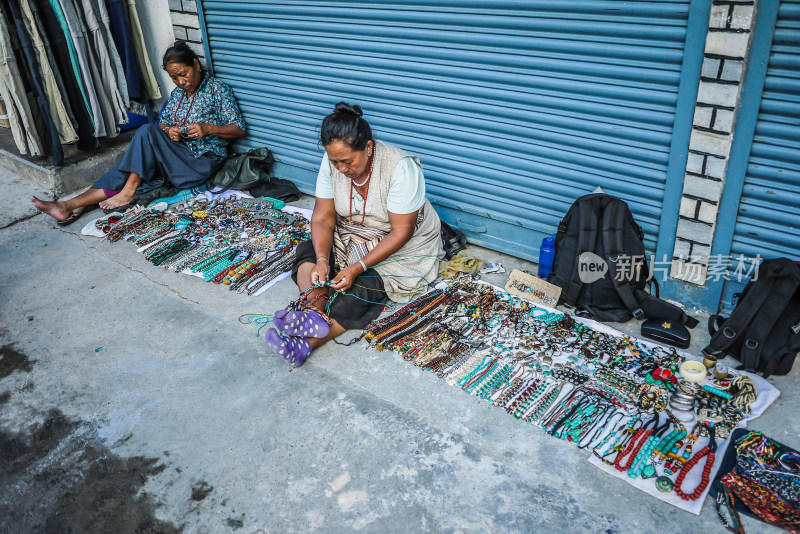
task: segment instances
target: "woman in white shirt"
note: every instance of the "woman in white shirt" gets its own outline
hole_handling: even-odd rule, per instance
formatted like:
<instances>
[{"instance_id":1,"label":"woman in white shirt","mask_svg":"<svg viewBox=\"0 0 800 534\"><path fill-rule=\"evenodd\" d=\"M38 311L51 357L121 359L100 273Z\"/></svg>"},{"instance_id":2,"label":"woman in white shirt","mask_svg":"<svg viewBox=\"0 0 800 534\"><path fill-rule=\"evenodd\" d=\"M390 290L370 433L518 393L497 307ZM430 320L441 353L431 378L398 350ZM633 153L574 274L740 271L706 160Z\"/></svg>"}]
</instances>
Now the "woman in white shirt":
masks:
<instances>
[{"instance_id":1,"label":"woman in white shirt","mask_svg":"<svg viewBox=\"0 0 800 534\"><path fill-rule=\"evenodd\" d=\"M341 102L323 121L320 132L320 141L325 150L316 185L316 201L311 222L311 239L298 246L292 275L302 294L297 310L276 312L275 327L266 334L267 343L293 366L300 366L313 350L348 329L361 329L380 315L383 304L390 300L399 303L411 301L429 289L429 283L437 277L438 260L442 255L439 218L425 195L425 181L419 160L393 146L373 138L371 129L360 108Z\"/></svg>"}]
</instances>

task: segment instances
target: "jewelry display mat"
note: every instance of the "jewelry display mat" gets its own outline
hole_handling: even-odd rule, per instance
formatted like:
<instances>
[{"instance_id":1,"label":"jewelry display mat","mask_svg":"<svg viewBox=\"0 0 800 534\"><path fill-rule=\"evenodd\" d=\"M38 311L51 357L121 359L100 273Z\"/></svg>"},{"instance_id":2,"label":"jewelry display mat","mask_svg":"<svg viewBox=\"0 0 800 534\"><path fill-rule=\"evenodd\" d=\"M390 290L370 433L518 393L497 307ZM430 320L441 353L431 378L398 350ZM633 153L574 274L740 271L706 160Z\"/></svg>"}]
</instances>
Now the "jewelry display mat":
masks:
<instances>
[{"instance_id":1,"label":"jewelry display mat","mask_svg":"<svg viewBox=\"0 0 800 534\"><path fill-rule=\"evenodd\" d=\"M615 477L624 480L634 487L680 509L699 515L707 495L711 488L710 483L699 498L693 501L684 501L675 492L663 493L656 488L654 479L630 478L626 471L619 471L612 465L607 465L599 458L593 454L587 459L590 464ZM758 398L751 406L751 414L738 424L738 428L745 428L747 421L757 418L780 396L780 391L759 375L742 371L736 371L741 374L749 377L755 383L758 393ZM715 454L715 461L710 474L710 480L714 480L731 441L729 437L723 441L717 439L717 450ZM582 323L594 330L616 336L624 336L624 333L608 325L589 319L575 317L576 322ZM685 483L688 488L695 488L700 481L702 471L699 467L692 470L686 478ZM688 360L701 361L702 359L684 350L676 351ZM695 450L699 450L707 445L709 441L707 437L702 437L695 443ZM649 340L645 340L629 336L645 346L664 346ZM553 312L560 311L534 301L538 307ZM688 428L695 423L694 419L685 423ZM492 286L501 291L502 289Z\"/></svg>"},{"instance_id":2,"label":"jewelry display mat","mask_svg":"<svg viewBox=\"0 0 800 534\"><path fill-rule=\"evenodd\" d=\"M615 477L624 480L634 487L680 509L699 515L703 506L705 499L711 488L710 483L699 498L693 501L685 501L673 492L667 493L660 492L656 487L654 479L631 479L625 471L619 471L612 465L607 465L595 455L591 455L588 460L590 464ZM751 406L751 414L740 422L737 428L745 428L747 422L760 416L780 395L780 391L759 375L742 371L736 372L750 378L756 386L758 393L758 398ZM731 440L729 436L726 440L717 440L717 450L715 454L715 461L710 474L710 480L714 480ZM581 322L595 330L613 335L623 335L623 333L605 324L588 319L583 319L575 317L576 321ZM691 471L685 480L685 485L689 488L695 488L700 481L702 470L698 467ZM676 351L688 360L703 362L701 358L683 350ZM702 437L695 443L695 450L699 450L707 445L709 441L707 437ZM645 346L659 346L659 344L649 340L636 339ZM695 424L696 418L684 423L688 427ZM547 307L540 304L536 304L540 307Z\"/></svg>"},{"instance_id":3,"label":"jewelry display mat","mask_svg":"<svg viewBox=\"0 0 800 534\"><path fill-rule=\"evenodd\" d=\"M588 461L592 465L617 478L624 480L630 485L678 508L699 515L712 484L708 485L697 500L689 501L682 500L675 492L665 493L661 492L656 488L655 479L630 478L626 471L619 471L612 465L607 465L595 455L591 455ZM740 371L740 373L752 379L758 390L758 400L751 406L752 412L750 416L739 423L738 428L745 428L747 421L754 419L762 414L780 395L779 390L757 375ZM732 440L730 436L724 440L717 440L717 450L715 454L715 461L710 473L709 480L714 480L729 446ZM694 488L700 483L702 469L698 466L685 477L685 487ZM709 441L707 437L702 437L695 443L695 450L699 450L707 445ZM686 423L687 427L694 424L696 420L692 420ZM698 360L698 358L689 355L689 359Z\"/></svg>"},{"instance_id":4,"label":"jewelry display mat","mask_svg":"<svg viewBox=\"0 0 800 534\"><path fill-rule=\"evenodd\" d=\"M221 193L214 193L206 191L186 200L182 200L173 204L181 204L202 201L226 200L231 198L240 199L255 199L251 195L237 190L231 190ZM120 217L124 215L118 212L114 212L95 219L88 223L82 230L81 234L95 237L104 238L105 234L96 227L97 222L109 219L111 217L116 216ZM271 280L252 293L252 296L258 296L280 281L289 277L291 273L291 267L288 270L276 276ZM286 205L279 211L292 214L298 214L310 221L313 210ZM183 269L180 273L199 278L203 278L202 272L194 272L188 269ZM139 253L147 246L137 249ZM154 208L160 211L159 207ZM162 204L166 207L166 202ZM254 280L258 279L257 275Z\"/></svg>"},{"instance_id":5,"label":"jewelry display mat","mask_svg":"<svg viewBox=\"0 0 800 534\"><path fill-rule=\"evenodd\" d=\"M656 488L655 482L657 477L631 480L627 470L620 472L612 465L608 465L595 455L591 453L589 462L618 478L622 478L635 487L681 509L694 513L699 514L710 487L705 488L695 500L684 501L675 492L663 493ZM738 423L738 427L746 426L746 422L759 416L779 397L779 391L760 376L738 371L734 374L745 376L751 380L758 395L750 406L750 412ZM628 335L608 325L591 320L572 316L574 321L596 332L619 338L627 338L641 346L674 353L688 361L700 361L699 358L684 350L676 350L653 341L640 339L635 336ZM703 467L702 462L686 474L681 487L688 493L696 488L702 476ZM713 480L730 441L729 439L717 439L717 446L709 480ZM566 362L574 361L574 355L566 352L552 355L552 363L570 365ZM552 314L563 314L563 312L528 299L521 299L531 303L543 313ZM566 387L557 395L554 404L562 403L573 394L574 389ZM693 445L695 455L708 444L709 439L700 435ZM504 289L476 279L475 284L485 286L499 293L505 293ZM484 335L490 345L499 340L497 332L487 331ZM437 289L444 290L448 284L436 284ZM682 422L688 427L695 424L695 420ZM403 310L398 310L382 317L379 321ZM455 380L447 379L448 384L455 385ZM597 436L598 442L603 437L602 433ZM656 464L657 471L664 467ZM596 437L592 437L588 443L592 443ZM477 350L476 355L486 351ZM664 421L663 411L659 417ZM618 425L620 421L615 421L614 426ZM403 359L408 359L405 353Z\"/></svg>"}]
</instances>

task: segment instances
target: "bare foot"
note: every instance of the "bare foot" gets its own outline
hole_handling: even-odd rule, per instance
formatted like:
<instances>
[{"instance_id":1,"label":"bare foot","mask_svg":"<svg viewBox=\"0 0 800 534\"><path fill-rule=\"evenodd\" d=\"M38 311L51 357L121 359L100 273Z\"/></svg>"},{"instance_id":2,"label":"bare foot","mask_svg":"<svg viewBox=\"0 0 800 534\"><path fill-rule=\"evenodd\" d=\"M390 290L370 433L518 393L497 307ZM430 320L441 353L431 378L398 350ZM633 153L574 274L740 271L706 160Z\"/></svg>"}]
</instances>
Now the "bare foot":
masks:
<instances>
[{"instance_id":1,"label":"bare foot","mask_svg":"<svg viewBox=\"0 0 800 534\"><path fill-rule=\"evenodd\" d=\"M99 203L99 206L104 209L111 209L119 207L128 205L133 199L135 195L122 191L102 202Z\"/></svg>"},{"instance_id":2,"label":"bare foot","mask_svg":"<svg viewBox=\"0 0 800 534\"><path fill-rule=\"evenodd\" d=\"M36 208L42 212L49 215L59 221L64 221L70 216L71 211L66 208L62 202L50 201L44 201L32 195L31 199Z\"/></svg>"}]
</instances>

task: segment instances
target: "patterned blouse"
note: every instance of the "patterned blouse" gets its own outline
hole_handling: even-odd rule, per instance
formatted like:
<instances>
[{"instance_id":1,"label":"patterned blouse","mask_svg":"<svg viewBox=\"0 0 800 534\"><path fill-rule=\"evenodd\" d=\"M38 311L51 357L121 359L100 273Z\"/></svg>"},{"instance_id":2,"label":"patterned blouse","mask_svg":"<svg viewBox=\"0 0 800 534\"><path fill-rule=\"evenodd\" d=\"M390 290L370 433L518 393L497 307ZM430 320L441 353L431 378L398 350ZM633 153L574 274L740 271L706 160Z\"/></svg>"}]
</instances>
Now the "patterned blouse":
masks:
<instances>
[{"instance_id":1,"label":"patterned blouse","mask_svg":"<svg viewBox=\"0 0 800 534\"><path fill-rule=\"evenodd\" d=\"M193 98L186 96L181 88L175 88L157 118L157 124L178 125L185 133L189 125L196 123L203 123L215 125L224 125L235 124L245 131L245 124L232 91L227 84L205 73L200 85ZM227 158L227 150L228 140L215 136L207 136L201 139L184 141L196 159L209 151L220 158Z\"/></svg>"}]
</instances>

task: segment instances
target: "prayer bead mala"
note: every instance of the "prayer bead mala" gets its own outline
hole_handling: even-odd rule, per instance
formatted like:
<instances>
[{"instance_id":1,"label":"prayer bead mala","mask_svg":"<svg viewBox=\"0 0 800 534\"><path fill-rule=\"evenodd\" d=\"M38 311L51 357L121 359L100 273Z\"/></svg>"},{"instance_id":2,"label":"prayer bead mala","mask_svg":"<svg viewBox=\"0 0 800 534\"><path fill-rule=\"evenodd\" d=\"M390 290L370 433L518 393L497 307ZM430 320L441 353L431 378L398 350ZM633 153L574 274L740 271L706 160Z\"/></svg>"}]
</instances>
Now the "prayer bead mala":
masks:
<instances>
[{"instance_id":1,"label":"prayer bead mala","mask_svg":"<svg viewBox=\"0 0 800 534\"><path fill-rule=\"evenodd\" d=\"M696 500L705 491L710 479L710 473L714 463L717 446L715 439L713 422L709 427L709 444L693 456L684 464L679 472L674 485L674 490L679 497L684 500ZM686 476L703 457L707 457L706 458L702 473L701 481L692 493L685 493L682 488L683 482Z\"/></svg>"}]
</instances>

